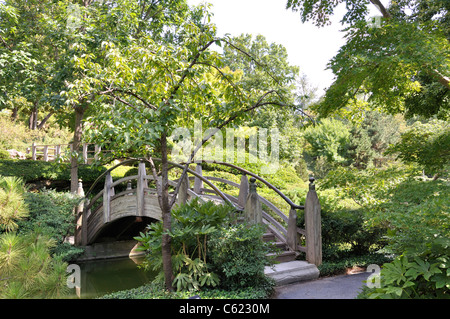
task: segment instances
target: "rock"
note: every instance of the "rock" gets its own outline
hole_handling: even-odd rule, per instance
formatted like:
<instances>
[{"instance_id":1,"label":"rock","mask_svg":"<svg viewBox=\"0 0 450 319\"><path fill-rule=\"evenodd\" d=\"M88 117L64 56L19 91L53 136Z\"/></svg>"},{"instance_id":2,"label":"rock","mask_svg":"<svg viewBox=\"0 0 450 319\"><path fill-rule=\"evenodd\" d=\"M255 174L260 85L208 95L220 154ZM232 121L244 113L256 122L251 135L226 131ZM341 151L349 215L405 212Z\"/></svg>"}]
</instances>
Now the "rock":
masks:
<instances>
[{"instance_id":1,"label":"rock","mask_svg":"<svg viewBox=\"0 0 450 319\"><path fill-rule=\"evenodd\" d=\"M7 150L9 153L11 158L16 159L26 159L26 157L25 153L20 152L14 149L10 149L12 150Z\"/></svg>"}]
</instances>

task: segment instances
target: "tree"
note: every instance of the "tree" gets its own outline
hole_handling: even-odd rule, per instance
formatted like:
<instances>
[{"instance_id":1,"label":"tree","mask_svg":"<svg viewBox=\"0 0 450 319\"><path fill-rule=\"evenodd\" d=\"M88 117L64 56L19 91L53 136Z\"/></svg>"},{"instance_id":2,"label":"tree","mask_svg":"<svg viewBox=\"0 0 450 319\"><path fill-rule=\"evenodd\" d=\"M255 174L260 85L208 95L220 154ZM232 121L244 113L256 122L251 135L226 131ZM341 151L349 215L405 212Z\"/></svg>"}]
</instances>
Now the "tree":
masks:
<instances>
[{"instance_id":1,"label":"tree","mask_svg":"<svg viewBox=\"0 0 450 319\"><path fill-rule=\"evenodd\" d=\"M170 199L168 193L169 137L172 129L183 120L198 118L219 130L237 119L248 117L248 112L269 104L283 105L282 93L270 90L257 97L250 96L232 81L234 75L226 70L219 54L209 48L214 44L223 45L231 43L228 39L215 37L213 26L199 21L198 16L204 13L203 7L193 9L180 26L179 32L182 36L172 43L158 43L151 36L145 35L126 45L117 44L110 41L104 41L97 56L87 55L78 59L76 66L85 76L70 83L67 90L68 103L76 105L80 100L94 102L98 111L87 119L94 141L102 146L108 143L115 156L144 156L150 164L156 184L159 204L162 212L163 229L162 252L166 289L172 289L171 239L166 231L171 229L171 209L175 202L178 187ZM155 154L161 158L161 165L157 167L154 160ZM205 143L213 134L203 138L201 144ZM159 167L161 178L157 177ZM183 173L186 174L187 164ZM189 162L193 160L193 153Z\"/></svg>"},{"instance_id":2,"label":"tree","mask_svg":"<svg viewBox=\"0 0 450 319\"><path fill-rule=\"evenodd\" d=\"M323 120L315 126L308 127L305 131L304 135L310 146L310 150L309 152L311 156L316 158L323 155L329 162L341 163L344 162L344 154L347 143L348 144L350 136L350 130L343 122L333 119L328 119L323 119Z\"/></svg>"},{"instance_id":3,"label":"tree","mask_svg":"<svg viewBox=\"0 0 450 319\"><path fill-rule=\"evenodd\" d=\"M426 174L435 174L434 179L437 179L448 167L450 160L450 128L447 122L440 120L431 120L425 123L418 121L408 128L408 130L402 134L399 142L391 146L386 153L391 154L395 154L405 162L419 164L424 170Z\"/></svg>"},{"instance_id":4,"label":"tree","mask_svg":"<svg viewBox=\"0 0 450 319\"><path fill-rule=\"evenodd\" d=\"M312 20L319 26L329 23L329 18L338 4L345 3L347 11L341 22L348 24L346 37L347 42L329 64L337 78L327 91L325 97L318 110L323 117L343 107L359 93L368 93L368 100L392 113L402 113L406 110L408 114L439 114L445 118L449 108L450 40L448 30L449 23L447 17L450 8L448 2L423 0L392 2L388 9L378 0L363 1L349 0L332 1L314 0L288 0L287 7L295 11L299 10L303 21ZM383 17L378 25L366 22L370 3L376 6ZM421 103L418 97L423 99L425 95L429 101L438 102L433 104Z\"/></svg>"},{"instance_id":5,"label":"tree","mask_svg":"<svg viewBox=\"0 0 450 319\"><path fill-rule=\"evenodd\" d=\"M380 167L390 159L385 153L389 145L398 142L400 135L400 127L402 123L400 119L388 114L384 114L376 111L368 111L366 112L361 112L363 117L361 123L353 124L351 129L349 141L346 147L345 156L348 164L360 169L364 169L371 166Z\"/></svg>"}]
</instances>

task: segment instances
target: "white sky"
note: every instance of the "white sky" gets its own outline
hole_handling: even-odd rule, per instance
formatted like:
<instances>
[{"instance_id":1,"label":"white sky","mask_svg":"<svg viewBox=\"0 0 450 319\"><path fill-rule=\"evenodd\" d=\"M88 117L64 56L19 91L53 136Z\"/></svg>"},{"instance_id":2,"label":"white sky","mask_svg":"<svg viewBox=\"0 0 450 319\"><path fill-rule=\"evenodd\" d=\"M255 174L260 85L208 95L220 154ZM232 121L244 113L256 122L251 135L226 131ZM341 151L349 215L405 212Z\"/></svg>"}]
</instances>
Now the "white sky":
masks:
<instances>
[{"instance_id":1,"label":"white sky","mask_svg":"<svg viewBox=\"0 0 450 319\"><path fill-rule=\"evenodd\" d=\"M344 28L339 22L343 14L338 14L333 17L331 26L319 28L310 23L301 23L300 14L286 9L286 0L206 0L213 5L212 11L214 15L211 21L216 24L219 36L229 33L233 36L237 36L243 33L248 33L254 35L260 34L266 37L269 44L273 42L283 45L287 50L291 64L299 66L302 73L306 74L307 78L312 85L319 87L319 94L323 94L323 90L332 83L333 75L331 71L326 69L326 65L344 43L343 33L338 31ZM195 5L205 2L205 0L188 0L188 4Z\"/></svg>"}]
</instances>

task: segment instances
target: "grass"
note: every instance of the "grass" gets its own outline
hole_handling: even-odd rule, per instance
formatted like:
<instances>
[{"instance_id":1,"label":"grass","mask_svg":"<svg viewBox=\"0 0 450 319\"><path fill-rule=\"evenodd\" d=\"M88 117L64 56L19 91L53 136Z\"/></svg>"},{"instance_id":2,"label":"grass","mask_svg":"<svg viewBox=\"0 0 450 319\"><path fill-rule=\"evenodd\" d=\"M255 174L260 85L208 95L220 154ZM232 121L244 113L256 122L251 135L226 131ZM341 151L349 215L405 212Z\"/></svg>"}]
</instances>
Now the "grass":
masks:
<instances>
[{"instance_id":1,"label":"grass","mask_svg":"<svg viewBox=\"0 0 450 319\"><path fill-rule=\"evenodd\" d=\"M8 113L0 112L0 150L6 150L13 149L25 153L27 148L31 147L33 142L39 145L44 145L67 144L70 142L73 136L69 129L60 128L57 124L50 121L46 129L40 130L34 130L28 129L21 121L11 121Z\"/></svg>"}]
</instances>

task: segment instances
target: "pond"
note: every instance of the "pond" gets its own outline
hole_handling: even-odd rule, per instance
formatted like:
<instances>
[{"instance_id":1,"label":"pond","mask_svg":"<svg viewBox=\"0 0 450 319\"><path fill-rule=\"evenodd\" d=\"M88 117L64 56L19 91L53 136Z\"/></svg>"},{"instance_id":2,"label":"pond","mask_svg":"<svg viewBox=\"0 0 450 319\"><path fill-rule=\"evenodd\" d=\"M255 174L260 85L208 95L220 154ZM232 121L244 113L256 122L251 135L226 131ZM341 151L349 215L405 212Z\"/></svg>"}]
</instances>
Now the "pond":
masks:
<instances>
[{"instance_id":1,"label":"pond","mask_svg":"<svg viewBox=\"0 0 450 319\"><path fill-rule=\"evenodd\" d=\"M80 283L80 289L72 288L72 293L71 297L75 298L88 299L97 298L109 293L138 287L150 282L156 275L139 268L138 265L143 261L143 257L131 258L125 258L109 259L79 262L81 274Z\"/></svg>"}]
</instances>

